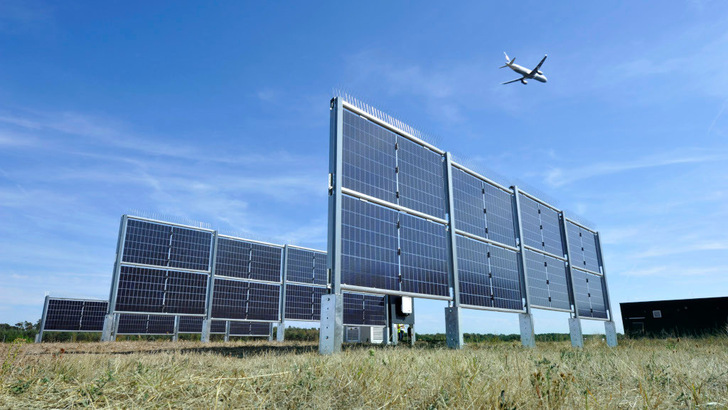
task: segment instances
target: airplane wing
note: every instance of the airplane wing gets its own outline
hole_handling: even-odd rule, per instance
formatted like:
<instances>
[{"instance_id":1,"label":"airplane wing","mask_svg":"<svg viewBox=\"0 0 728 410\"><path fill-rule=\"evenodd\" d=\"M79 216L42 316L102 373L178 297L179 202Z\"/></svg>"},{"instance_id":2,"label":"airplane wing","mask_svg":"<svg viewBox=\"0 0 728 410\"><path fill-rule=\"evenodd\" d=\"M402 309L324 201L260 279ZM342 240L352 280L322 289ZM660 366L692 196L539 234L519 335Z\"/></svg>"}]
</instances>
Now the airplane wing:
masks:
<instances>
[{"instance_id":1,"label":"airplane wing","mask_svg":"<svg viewBox=\"0 0 728 410\"><path fill-rule=\"evenodd\" d=\"M530 75L534 75L538 73L538 71L546 59L547 57L547 55L544 56L544 57L539 63L529 74Z\"/></svg>"},{"instance_id":2,"label":"airplane wing","mask_svg":"<svg viewBox=\"0 0 728 410\"><path fill-rule=\"evenodd\" d=\"M502 85L503 85L519 81L523 80L526 77L522 77L517 79L516 79L506 82L502 83Z\"/></svg>"}]
</instances>

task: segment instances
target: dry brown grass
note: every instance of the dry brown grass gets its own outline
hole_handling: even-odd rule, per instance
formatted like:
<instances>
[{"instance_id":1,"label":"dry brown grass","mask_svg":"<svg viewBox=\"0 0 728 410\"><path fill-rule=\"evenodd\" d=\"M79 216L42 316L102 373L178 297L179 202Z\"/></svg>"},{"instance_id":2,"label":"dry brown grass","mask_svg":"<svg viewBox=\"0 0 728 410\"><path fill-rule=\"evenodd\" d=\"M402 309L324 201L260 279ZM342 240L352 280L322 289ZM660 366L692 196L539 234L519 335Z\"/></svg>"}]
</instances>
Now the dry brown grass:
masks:
<instances>
[{"instance_id":1,"label":"dry brown grass","mask_svg":"<svg viewBox=\"0 0 728 410\"><path fill-rule=\"evenodd\" d=\"M431 348L412 348L350 347L342 354L329 357L318 356L316 345L307 343L246 342L202 344L198 342L135 342L25 345L9 344L0 346L0 408L66 408L70 407L165 408L380 408L603 408L728 407L728 338L702 340L625 341L614 350L595 342L578 351L563 343L539 343L536 349L525 349L516 344L500 343L470 345L461 351Z\"/></svg>"}]
</instances>

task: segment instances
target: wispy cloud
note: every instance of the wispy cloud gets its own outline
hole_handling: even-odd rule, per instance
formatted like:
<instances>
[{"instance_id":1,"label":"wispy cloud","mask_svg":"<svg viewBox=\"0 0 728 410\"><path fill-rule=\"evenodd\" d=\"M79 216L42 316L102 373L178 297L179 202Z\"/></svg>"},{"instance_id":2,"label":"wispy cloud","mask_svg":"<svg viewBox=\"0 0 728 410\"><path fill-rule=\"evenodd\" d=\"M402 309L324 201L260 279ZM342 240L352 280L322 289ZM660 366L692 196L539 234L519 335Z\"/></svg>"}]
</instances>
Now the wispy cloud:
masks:
<instances>
[{"instance_id":1,"label":"wispy cloud","mask_svg":"<svg viewBox=\"0 0 728 410\"><path fill-rule=\"evenodd\" d=\"M703 153L697 152L692 154L679 152L672 152L670 153L654 155L625 161L603 162L572 168L554 168L547 172L544 179L546 183L554 187L559 187L590 178L641 169L661 167L684 164L691 164L720 161L724 161L728 159L728 155L721 153Z\"/></svg>"}]
</instances>

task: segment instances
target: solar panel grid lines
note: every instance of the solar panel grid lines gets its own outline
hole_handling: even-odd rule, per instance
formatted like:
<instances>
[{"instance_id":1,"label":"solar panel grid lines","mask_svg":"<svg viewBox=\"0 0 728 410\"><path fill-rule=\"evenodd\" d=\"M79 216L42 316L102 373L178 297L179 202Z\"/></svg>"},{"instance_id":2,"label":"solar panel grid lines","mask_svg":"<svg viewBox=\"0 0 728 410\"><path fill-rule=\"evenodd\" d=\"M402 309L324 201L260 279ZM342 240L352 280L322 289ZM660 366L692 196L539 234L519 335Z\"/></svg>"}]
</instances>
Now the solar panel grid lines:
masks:
<instances>
[{"instance_id":1,"label":"solar panel grid lines","mask_svg":"<svg viewBox=\"0 0 728 410\"><path fill-rule=\"evenodd\" d=\"M427 141L423 133L415 129L393 117L383 112L360 101L349 95L340 96L338 105L343 108L371 121L378 125L387 129L410 140L426 147L437 153L444 155L445 152Z\"/></svg>"},{"instance_id":2,"label":"solar panel grid lines","mask_svg":"<svg viewBox=\"0 0 728 410\"><path fill-rule=\"evenodd\" d=\"M343 186L348 187L362 193L393 203L397 203L396 170L396 154L395 145L397 141L396 134L377 125L347 110L344 110L343 125L344 130L343 149L344 162L342 180Z\"/></svg>"},{"instance_id":3,"label":"solar panel grid lines","mask_svg":"<svg viewBox=\"0 0 728 410\"><path fill-rule=\"evenodd\" d=\"M229 336L258 336L260 337L269 336L270 332L270 323L251 322L231 321L229 323Z\"/></svg>"},{"instance_id":4,"label":"solar panel grid lines","mask_svg":"<svg viewBox=\"0 0 728 410\"><path fill-rule=\"evenodd\" d=\"M542 253L532 251L527 249L525 252L528 275L528 283L531 306L549 309L567 311L571 311L571 304L569 294L569 288L567 282L567 267L565 262Z\"/></svg>"},{"instance_id":5,"label":"solar panel grid lines","mask_svg":"<svg viewBox=\"0 0 728 410\"><path fill-rule=\"evenodd\" d=\"M211 310L211 318L216 319L238 319L268 321L279 321L280 295L280 284L275 284L219 278L215 277Z\"/></svg>"},{"instance_id":6,"label":"solar panel grid lines","mask_svg":"<svg viewBox=\"0 0 728 410\"><path fill-rule=\"evenodd\" d=\"M522 296L518 254L513 251L459 235L457 236L460 297L463 305L481 308L486 307L495 309L522 312L524 308Z\"/></svg>"},{"instance_id":7,"label":"solar panel grid lines","mask_svg":"<svg viewBox=\"0 0 728 410\"><path fill-rule=\"evenodd\" d=\"M516 246L515 221L513 207L513 194L499 187L477 177L459 168L453 167L452 177L453 195L455 202L454 218L457 222L457 229L465 231L471 234L510 246Z\"/></svg>"},{"instance_id":8,"label":"solar panel grid lines","mask_svg":"<svg viewBox=\"0 0 728 410\"><path fill-rule=\"evenodd\" d=\"M446 226L403 213L399 213L398 223L399 239L400 246L399 251L400 261L401 285L400 290L412 293L445 296L449 294L448 285L448 239Z\"/></svg>"},{"instance_id":9,"label":"solar panel grid lines","mask_svg":"<svg viewBox=\"0 0 728 410\"><path fill-rule=\"evenodd\" d=\"M604 319L608 319L606 296L603 291L603 277L578 270L573 270L574 286L574 293L578 308L578 314L581 318Z\"/></svg>"},{"instance_id":10,"label":"solar panel grid lines","mask_svg":"<svg viewBox=\"0 0 728 410\"><path fill-rule=\"evenodd\" d=\"M218 246L215 261L215 276L219 276L266 281L277 283L281 281L281 264L282 248L274 245L269 245L236 238L218 236Z\"/></svg>"},{"instance_id":11,"label":"solar panel grid lines","mask_svg":"<svg viewBox=\"0 0 728 410\"><path fill-rule=\"evenodd\" d=\"M289 283L286 290L285 317L286 320L315 321L320 320L321 302L321 297L329 291L326 287L301 285Z\"/></svg>"},{"instance_id":12,"label":"solar panel grid lines","mask_svg":"<svg viewBox=\"0 0 728 410\"><path fill-rule=\"evenodd\" d=\"M120 335L170 335L174 334L174 330L175 316L171 315L139 314L121 314L116 324L116 330L115 334Z\"/></svg>"},{"instance_id":13,"label":"solar panel grid lines","mask_svg":"<svg viewBox=\"0 0 728 410\"><path fill-rule=\"evenodd\" d=\"M44 317L42 318L41 331L72 332L101 332L103 329L104 318L108 309L108 302L104 300L90 299L76 299L68 298L48 297L44 307Z\"/></svg>"},{"instance_id":14,"label":"solar panel grid lines","mask_svg":"<svg viewBox=\"0 0 728 410\"><path fill-rule=\"evenodd\" d=\"M387 326L386 296L351 292L343 292L343 304L344 308L343 315L343 321L344 325L357 326L357 325L380 326Z\"/></svg>"},{"instance_id":15,"label":"solar panel grid lines","mask_svg":"<svg viewBox=\"0 0 728 410\"><path fill-rule=\"evenodd\" d=\"M146 268L122 265L120 270L116 300L115 312L136 313L159 313L201 315L205 314L205 304L207 284L207 274L185 272L163 269Z\"/></svg>"},{"instance_id":16,"label":"solar panel grid lines","mask_svg":"<svg viewBox=\"0 0 728 410\"><path fill-rule=\"evenodd\" d=\"M400 290L399 277L397 221L397 211L344 195L342 199L341 260L341 283L373 288L395 290Z\"/></svg>"},{"instance_id":17,"label":"solar panel grid lines","mask_svg":"<svg viewBox=\"0 0 728 410\"><path fill-rule=\"evenodd\" d=\"M444 218L446 213L446 194L444 168L444 159L443 155L436 153L401 136L397 136L396 150L397 168L397 194L398 204L408 208L416 210L428 215Z\"/></svg>"},{"instance_id":18,"label":"solar panel grid lines","mask_svg":"<svg viewBox=\"0 0 728 410\"><path fill-rule=\"evenodd\" d=\"M524 233L524 244L547 253L558 258L563 258L565 254L565 250L560 225L559 212L547 205L537 201L519 191L521 207L521 222Z\"/></svg>"},{"instance_id":19,"label":"solar panel grid lines","mask_svg":"<svg viewBox=\"0 0 728 410\"><path fill-rule=\"evenodd\" d=\"M601 268L597 251L597 240L595 234L574 224L571 222L567 222L569 238L570 252L570 258L575 267L587 270L596 273L601 273Z\"/></svg>"},{"instance_id":20,"label":"solar panel grid lines","mask_svg":"<svg viewBox=\"0 0 728 410\"><path fill-rule=\"evenodd\" d=\"M194 271L209 272L213 232L200 228L184 227L180 225L142 219L129 216L127 218L121 262L125 263L161 267L169 267Z\"/></svg>"},{"instance_id":21,"label":"solar panel grid lines","mask_svg":"<svg viewBox=\"0 0 728 410\"><path fill-rule=\"evenodd\" d=\"M286 265L286 281L291 282L313 284L324 286L328 285L327 258L326 252L315 250L289 246Z\"/></svg>"}]
</instances>

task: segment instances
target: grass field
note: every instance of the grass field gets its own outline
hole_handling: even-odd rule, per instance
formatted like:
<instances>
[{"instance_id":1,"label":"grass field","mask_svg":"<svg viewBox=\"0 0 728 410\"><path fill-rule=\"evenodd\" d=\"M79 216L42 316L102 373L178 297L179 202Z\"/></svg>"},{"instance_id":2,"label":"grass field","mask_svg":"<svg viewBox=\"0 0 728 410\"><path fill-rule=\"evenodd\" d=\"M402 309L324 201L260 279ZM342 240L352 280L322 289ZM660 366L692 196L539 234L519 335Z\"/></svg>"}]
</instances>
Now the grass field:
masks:
<instances>
[{"instance_id":1,"label":"grass field","mask_svg":"<svg viewBox=\"0 0 728 410\"><path fill-rule=\"evenodd\" d=\"M191 408L380 408L613 408L728 407L728 338L625 341L613 350L596 341L588 342L583 349L577 351L564 342L542 342L534 349L525 349L516 343L500 342L469 345L459 352L442 348L401 346L397 348L350 346L340 355L325 357L318 355L316 344L288 342L284 344L262 341L202 344L198 342L149 342L9 344L0 345L0 408L138 407Z\"/></svg>"}]
</instances>

